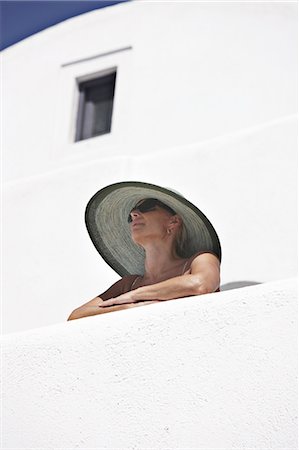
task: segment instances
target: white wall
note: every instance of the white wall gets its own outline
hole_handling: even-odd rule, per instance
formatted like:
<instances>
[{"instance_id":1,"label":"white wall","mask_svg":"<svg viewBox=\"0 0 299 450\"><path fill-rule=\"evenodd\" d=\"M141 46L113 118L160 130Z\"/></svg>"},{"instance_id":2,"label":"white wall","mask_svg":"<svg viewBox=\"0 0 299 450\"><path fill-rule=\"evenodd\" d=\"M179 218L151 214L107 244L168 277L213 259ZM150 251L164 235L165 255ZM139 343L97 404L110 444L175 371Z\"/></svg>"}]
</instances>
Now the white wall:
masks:
<instances>
[{"instance_id":1,"label":"white wall","mask_svg":"<svg viewBox=\"0 0 299 450\"><path fill-rule=\"evenodd\" d=\"M3 360L5 364L3 408L3 448L42 448L155 449L259 449L297 449L296 395L297 391L296 374L297 365L296 330L296 280L285 280L230 291L150 305L9 335L3 338Z\"/></svg>"},{"instance_id":2,"label":"white wall","mask_svg":"<svg viewBox=\"0 0 299 450\"><path fill-rule=\"evenodd\" d=\"M218 232L223 248L222 284L234 282L262 282L290 277L296 275L296 153L297 149L296 90L297 77L296 52L297 5L290 3L192 3L131 2L83 15L46 30L8 49L3 52L3 110L4 122L3 157L5 178L4 197L4 284L3 293L4 333L46 325L65 320L73 309L106 289L118 277L99 257L87 235L84 223L84 209L90 197L99 189L110 183L127 180L146 181L174 188L196 204L212 222ZM114 114L111 134L76 143L72 142L76 105L75 78L94 73L114 66L118 67ZM64 67L65 63L130 45L133 49Z\"/></svg>"},{"instance_id":3,"label":"white wall","mask_svg":"<svg viewBox=\"0 0 299 450\"><path fill-rule=\"evenodd\" d=\"M138 155L157 150L199 142L296 113L297 62L296 57L297 5L293 3L274 3L131 2L88 13L66 21L25 40L3 52L4 136L5 176L10 181L73 163L123 155ZM75 79L114 66L119 68L117 81L112 134L73 144L75 111L77 98L75 91ZM130 50L64 67L63 64L131 45Z\"/></svg>"}]
</instances>

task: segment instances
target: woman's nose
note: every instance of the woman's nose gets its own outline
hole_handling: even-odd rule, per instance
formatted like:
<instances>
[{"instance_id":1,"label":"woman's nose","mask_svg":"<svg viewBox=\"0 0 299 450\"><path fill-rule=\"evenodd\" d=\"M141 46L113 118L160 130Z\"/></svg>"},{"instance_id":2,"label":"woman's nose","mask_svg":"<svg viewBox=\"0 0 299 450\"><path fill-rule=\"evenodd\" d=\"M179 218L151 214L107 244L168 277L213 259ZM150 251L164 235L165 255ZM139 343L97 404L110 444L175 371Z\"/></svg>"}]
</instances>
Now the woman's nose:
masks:
<instances>
[{"instance_id":1,"label":"woman's nose","mask_svg":"<svg viewBox=\"0 0 299 450\"><path fill-rule=\"evenodd\" d=\"M133 221L134 218L136 218L140 216L140 212L137 210L133 210L133 212L132 210L130 214Z\"/></svg>"}]
</instances>

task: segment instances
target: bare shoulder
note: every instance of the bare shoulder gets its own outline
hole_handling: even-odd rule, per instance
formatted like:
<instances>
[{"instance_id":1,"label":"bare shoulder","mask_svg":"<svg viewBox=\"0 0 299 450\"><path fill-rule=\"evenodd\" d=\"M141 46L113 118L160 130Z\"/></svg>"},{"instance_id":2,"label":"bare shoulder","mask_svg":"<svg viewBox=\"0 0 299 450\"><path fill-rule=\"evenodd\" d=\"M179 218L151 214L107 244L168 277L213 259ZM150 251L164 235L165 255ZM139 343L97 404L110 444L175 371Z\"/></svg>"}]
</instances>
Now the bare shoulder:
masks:
<instances>
[{"instance_id":1,"label":"bare shoulder","mask_svg":"<svg viewBox=\"0 0 299 450\"><path fill-rule=\"evenodd\" d=\"M206 252L207 253L202 253L194 257L190 266L191 272L195 270L202 270L206 268L210 268L209 269L213 268L219 270L220 268L220 262L216 255L212 253Z\"/></svg>"},{"instance_id":2,"label":"bare shoulder","mask_svg":"<svg viewBox=\"0 0 299 450\"><path fill-rule=\"evenodd\" d=\"M190 274L194 275L199 277L201 281L204 285L206 289L206 293L215 292L219 288L220 282L220 262L216 255L207 252L198 255L194 258L191 264L190 269Z\"/></svg>"}]
</instances>

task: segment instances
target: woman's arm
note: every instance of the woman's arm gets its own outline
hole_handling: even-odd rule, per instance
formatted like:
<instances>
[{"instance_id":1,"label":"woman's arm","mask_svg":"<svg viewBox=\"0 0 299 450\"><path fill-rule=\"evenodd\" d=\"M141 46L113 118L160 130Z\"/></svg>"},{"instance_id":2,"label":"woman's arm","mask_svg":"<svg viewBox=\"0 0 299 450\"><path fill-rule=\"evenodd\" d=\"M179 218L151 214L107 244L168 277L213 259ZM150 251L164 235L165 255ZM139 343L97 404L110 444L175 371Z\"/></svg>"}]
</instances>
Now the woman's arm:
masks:
<instances>
[{"instance_id":1,"label":"woman's arm","mask_svg":"<svg viewBox=\"0 0 299 450\"><path fill-rule=\"evenodd\" d=\"M132 280L135 278L131 276L122 279L118 281L102 294L79 307L74 310L67 319L68 321L90 316L108 313L108 312L117 311L134 307L138 306L142 306L142 304L153 303L151 302L146 302L138 304L125 304L115 305L107 307L102 307L103 301L112 297L118 297L123 291L124 287L126 289L127 285L131 286Z\"/></svg>"},{"instance_id":2,"label":"woman's arm","mask_svg":"<svg viewBox=\"0 0 299 450\"><path fill-rule=\"evenodd\" d=\"M68 321L82 318L95 315L104 314L109 312L122 310L144 305L144 304L155 303L151 301L139 303L135 304L136 303L124 304L116 305L108 307L100 307L103 300L97 297L86 304L74 310L68 318Z\"/></svg>"},{"instance_id":3,"label":"woman's arm","mask_svg":"<svg viewBox=\"0 0 299 450\"><path fill-rule=\"evenodd\" d=\"M159 283L138 288L134 290L121 295L120 296L103 302L102 307L108 307L112 305L139 302L137 301L157 300L162 301L189 296L206 294L214 292L219 287L220 281L220 264L218 258L214 255L210 253L205 253L196 257L192 262L189 273L163 281Z\"/></svg>"},{"instance_id":4,"label":"woman's arm","mask_svg":"<svg viewBox=\"0 0 299 450\"><path fill-rule=\"evenodd\" d=\"M120 295L123 291L122 290L122 280L118 280L117 282L113 284L110 288L98 297L93 298L93 299L77 308L71 313L67 320L72 320L81 318L89 316L101 314L105 312L109 312L111 309L110 307L108 311L104 311L100 307L104 300L111 298L111 297ZM112 309L115 310L115 305Z\"/></svg>"}]
</instances>

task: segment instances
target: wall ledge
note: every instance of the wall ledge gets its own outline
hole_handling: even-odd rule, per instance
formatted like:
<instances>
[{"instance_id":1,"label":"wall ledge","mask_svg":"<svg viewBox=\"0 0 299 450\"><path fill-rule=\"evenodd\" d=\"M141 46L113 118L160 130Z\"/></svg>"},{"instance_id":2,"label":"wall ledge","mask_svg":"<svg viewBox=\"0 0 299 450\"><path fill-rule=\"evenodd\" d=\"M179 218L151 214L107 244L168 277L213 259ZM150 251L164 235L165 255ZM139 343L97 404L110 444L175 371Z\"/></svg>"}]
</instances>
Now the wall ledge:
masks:
<instances>
[{"instance_id":1,"label":"wall ledge","mask_svg":"<svg viewBox=\"0 0 299 450\"><path fill-rule=\"evenodd\" d=\"M3 336L4 386L3 414L4 448L41 448L156 449L268 448L296 448L296 407L297 374L296 279L288 279L234 290L154 304L134 309L81 319Z\"/></svg>"}]
</instances>

